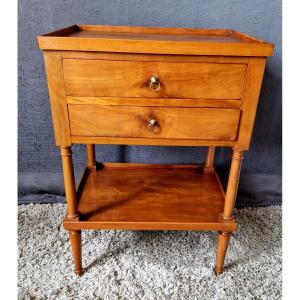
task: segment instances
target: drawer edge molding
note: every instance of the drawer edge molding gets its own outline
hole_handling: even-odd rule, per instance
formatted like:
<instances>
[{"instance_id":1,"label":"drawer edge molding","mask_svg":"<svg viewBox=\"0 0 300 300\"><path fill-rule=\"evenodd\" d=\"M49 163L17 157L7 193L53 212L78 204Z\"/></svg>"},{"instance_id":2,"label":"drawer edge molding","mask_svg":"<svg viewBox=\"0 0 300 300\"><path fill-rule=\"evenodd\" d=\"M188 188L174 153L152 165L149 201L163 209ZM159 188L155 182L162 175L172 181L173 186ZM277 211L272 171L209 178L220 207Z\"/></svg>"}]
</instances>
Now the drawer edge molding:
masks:
<instances>
[{"instance_id":1,"label":"drawer edge molding","mask_svg":"<svg viewBox=\"0 0 300 300\"><path fill-rule=\"evenodd\" d=\"M104 144L127 145L139 145L144 146L142 145L159 146L214 146L231 147L235 145L236 141L207 140L185 139L173 139L141 138L132 138L110 137L105 137L95 136L91 137L87 136L79 136L71 135L71 142L74 144Z\"/></svg>"},{"instance_id":2,"label":"drawer edge molding","mask_svg":"<svg viewBox=\"0 0 300 300\"><path fill-rule=\"evenodd\" d=\"M135 61L170 62L178 62L205 63L244 64L248 64L249 60L249 57L237 56L208 56L184 55L168 54L160 55L148 53L147 54L139 53L129 53L107 52L98 52L76 51L61 51L62 59L86 59L95 60L93 59L114 61L118 60Z\"/></svg>"},{"instance_id":3,"label":"drawer edge molding","mask_svg":"<svg viewBox=\"0 0 300 300\"><path fill-rule=\"evenodd\" d=\"M167 98L163 99L159 98L146 98L138 97L134 98L124 97L86 97L66 96L67 104L77 105L105 105L128 106L154 106L177 107L187 107L220 108L228 108L239 109L241 106L241 100L233 99L200 99L178 98Z\"/></svg>"}]
</instances>

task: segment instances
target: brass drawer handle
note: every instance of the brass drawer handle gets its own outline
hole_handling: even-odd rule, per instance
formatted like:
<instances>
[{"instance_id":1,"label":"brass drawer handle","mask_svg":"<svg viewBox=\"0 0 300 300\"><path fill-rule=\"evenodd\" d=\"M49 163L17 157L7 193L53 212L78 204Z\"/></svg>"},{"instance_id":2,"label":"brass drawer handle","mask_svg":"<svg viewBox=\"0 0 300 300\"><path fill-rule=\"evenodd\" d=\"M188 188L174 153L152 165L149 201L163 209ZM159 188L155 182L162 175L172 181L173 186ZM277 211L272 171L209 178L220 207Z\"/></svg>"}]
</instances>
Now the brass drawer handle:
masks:
<instances>
[{"instance_id":1,"label":"brass drawer handle","mask_svg":"<svg viewBox=\"0 0 300 300\"><path fill-rule=\"evenodd\" d=\"M156 119L151 119L148 123L148 128L150 129L155 133L157 133L159 130L159 125Z\"/></svg>"},{"instance_id":2,"label":"brass drawer handle","mask_svg":"<svg viewBox=\"0 0 300 300\"><path fill-rule=\"evenodd\" d=\"M156 92L160 90L161 85L160 82L157 77L153 76L152 76L149 81L149 86L152 90Z\"/></svg>"}]
</instances>

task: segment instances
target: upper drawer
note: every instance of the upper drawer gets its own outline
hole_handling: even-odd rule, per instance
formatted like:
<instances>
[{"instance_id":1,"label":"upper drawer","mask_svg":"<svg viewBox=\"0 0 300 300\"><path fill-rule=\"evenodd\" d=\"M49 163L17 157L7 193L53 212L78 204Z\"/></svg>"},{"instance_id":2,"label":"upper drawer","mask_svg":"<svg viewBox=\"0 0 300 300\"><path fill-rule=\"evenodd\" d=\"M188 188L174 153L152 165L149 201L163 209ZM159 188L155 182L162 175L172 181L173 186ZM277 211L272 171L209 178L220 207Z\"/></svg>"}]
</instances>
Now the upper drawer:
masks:
<instances>
[{"instance_id":1,"label":"upper drawer","mask_svg":"<svg viewBox=\"0 0 300 300\"><path fill-rule=\"evenodd\" d=\"M135 97L192 98L215 99L240 99L242 95L247 65L243 64L217 63L204 63L149 61L121 61L85 59L64 59L63 63L65 82L66 95L77 96L94 96ZM151 78L154 79L150 87Z\"/></svg>"}]
</instances>

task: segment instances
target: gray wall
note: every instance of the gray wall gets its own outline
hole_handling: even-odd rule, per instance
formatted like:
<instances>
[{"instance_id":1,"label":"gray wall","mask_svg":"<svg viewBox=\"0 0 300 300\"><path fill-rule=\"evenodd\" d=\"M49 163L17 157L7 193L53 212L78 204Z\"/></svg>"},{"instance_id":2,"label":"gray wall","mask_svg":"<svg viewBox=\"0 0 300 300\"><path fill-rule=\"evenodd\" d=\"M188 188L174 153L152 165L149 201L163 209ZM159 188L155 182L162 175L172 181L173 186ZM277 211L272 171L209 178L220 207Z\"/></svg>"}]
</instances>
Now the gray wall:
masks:
<instances>
[{"instance_id":1,"label":"gray wall","mask_svg":"<svg viewBox=\"0 0 300 300\"><path fill-rule=\"evenodd\" d=\"M249 182L253 180L253 189L259 184L275 185L276 193L270 193L268 203L278 203L281 186L280 182L281 168L281 32L281 0L254 0L250 1L224 0L207 1L201 0L169 1L160 0L142 1L125 0L115 1L69 1L19 0L19 35L18 39L19 59L18 77L19 125L18 139L19 143L19 190L22 195L36 192L61 193L62 186L59 180L61 173L61 165L59 151L55 146L44 66L42 55L37 46L36 36L51 31L76 23L154 26L162 27L223 28L232 28L269 41L275 44L275 55L268 60L250 151L245 154L241 177L242 181ZM98 145L97 150L98 161L124 161L158 163L196 163L204 159L204 149L195 147L164 147L118 146ZM217 149L217 165L222 169L227 170L230 162L230 151L226 149ZM75 146L76 173L84 163L85 153L83 146ZM258 204L263 199L256 199L253 204ZM53 176L57 181L51 183ZM39 197L31 199L38 202Z\"/></svg>"}]
</instances>

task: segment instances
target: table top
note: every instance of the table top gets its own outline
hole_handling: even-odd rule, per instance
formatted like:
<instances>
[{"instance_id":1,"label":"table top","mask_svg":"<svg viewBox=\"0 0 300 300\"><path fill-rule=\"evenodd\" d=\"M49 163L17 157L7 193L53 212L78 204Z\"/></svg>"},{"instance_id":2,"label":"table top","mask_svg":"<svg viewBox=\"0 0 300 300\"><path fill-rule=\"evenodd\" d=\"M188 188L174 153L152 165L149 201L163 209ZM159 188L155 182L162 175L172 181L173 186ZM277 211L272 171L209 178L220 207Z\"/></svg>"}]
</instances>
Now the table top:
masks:
<instances>
[{"instance_id":1,"label":"table top","mask_svg":"<svg viewBox=\"0 0 300 300\"><path fill-rule=\"evenodd\" d=\"M163 28L143 27L121 26L93 25L73 25L73 26L38 36L39 49L48 50L94 51L138 53L167 54L196 55L249 56L270 56L273 52L273 45L267 42L234 30L222 29L200 29L178 28Z\"/></svg>"}]
</instances>

